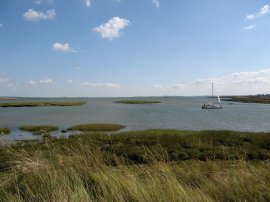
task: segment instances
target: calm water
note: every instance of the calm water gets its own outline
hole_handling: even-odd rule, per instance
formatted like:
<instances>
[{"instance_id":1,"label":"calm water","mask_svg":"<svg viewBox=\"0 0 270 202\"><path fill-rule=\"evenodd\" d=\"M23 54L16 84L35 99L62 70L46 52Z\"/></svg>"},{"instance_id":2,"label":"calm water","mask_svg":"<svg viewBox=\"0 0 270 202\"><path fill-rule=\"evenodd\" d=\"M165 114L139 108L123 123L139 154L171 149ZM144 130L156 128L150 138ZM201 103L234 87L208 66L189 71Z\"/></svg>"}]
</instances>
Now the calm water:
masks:
<instances>
[{"instance_id":1,"label":"calm water","mask_svg":"<svg viewBox=\"0 0 270 202\"><path fill-rule=\"evenodd\" d=\"M54 125L58 126L62 129L78 124L85 123L113 123L122 124L127 126L126 130L139 130L155 128L166 128L196 130L211 130L218 129L244 131L270 131L270 105L235 103L231 104L223 102L224 109L220 110L201 110L202 104L210 100L205 97L171 97L165 98L159 97L157 98L148 98L162 101L162 104L144 105L135 105L115 104L114 101L120 99L114 98L100 98L78 99L43 99L19 100L19 102L26 101L83 101L88 103L86 105L70 107L43 107L21 108L0 108L0 127L8 127L12 129L12 134L0 138L5 141L13 139L23 139L34 138L30 133L18 131L18 127L22 125ZM146 99L144 98L135 98L138 99Z\"/></svg>"}]
</instances>

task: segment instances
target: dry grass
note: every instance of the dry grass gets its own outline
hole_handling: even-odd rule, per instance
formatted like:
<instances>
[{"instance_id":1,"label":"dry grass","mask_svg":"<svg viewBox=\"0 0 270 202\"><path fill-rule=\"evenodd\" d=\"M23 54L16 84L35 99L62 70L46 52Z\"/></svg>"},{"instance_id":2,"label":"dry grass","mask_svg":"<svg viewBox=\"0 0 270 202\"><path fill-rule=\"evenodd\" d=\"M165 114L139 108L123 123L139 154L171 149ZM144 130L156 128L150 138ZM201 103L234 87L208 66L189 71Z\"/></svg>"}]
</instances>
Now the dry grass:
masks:
<instances>
[{"instance_id":1,"label":"dry grass","mask_svg":"<svg viewBox=\"0 0 270 202\"><path fill-rule=\"evenodd\" d=\"M169 154L161 150L157 150L155 154L148 152L146 147L141 147L145 152L147 161L141 164L133 164L122 156L107 152L101 145L95 143L95 138L91 138L87 135L75 138L50 141L46 141L42 144L30 143L23 143L19 145L0 148L1 162L5 162L0 167L0 201L121 201L218 201L270 201L270 161L222 160L214 160L200 161L196 160L182 161L168 161Z\"/></svg>"}]
</instances>

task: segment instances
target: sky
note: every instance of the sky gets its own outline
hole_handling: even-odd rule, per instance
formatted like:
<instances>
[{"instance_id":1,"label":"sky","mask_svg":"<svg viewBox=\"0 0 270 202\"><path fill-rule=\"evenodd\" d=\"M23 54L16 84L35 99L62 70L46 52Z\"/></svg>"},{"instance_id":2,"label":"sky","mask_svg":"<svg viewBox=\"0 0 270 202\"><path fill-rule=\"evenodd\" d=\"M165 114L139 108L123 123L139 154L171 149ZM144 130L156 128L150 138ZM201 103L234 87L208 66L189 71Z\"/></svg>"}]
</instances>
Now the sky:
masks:
<instances>
[{"instance_id":1,"label":"sky","mask_svg":"<svg viewBox=\"0 0 270 202\"><path fill-rule=\"evenodd\" d=\"M211 83L214 83L216 95L270 94L270 0L95 0L0 0L0 96L45 97L113 97L136 96L188 96L207 95L211 94Z\"/></svg>"}]
</instances>

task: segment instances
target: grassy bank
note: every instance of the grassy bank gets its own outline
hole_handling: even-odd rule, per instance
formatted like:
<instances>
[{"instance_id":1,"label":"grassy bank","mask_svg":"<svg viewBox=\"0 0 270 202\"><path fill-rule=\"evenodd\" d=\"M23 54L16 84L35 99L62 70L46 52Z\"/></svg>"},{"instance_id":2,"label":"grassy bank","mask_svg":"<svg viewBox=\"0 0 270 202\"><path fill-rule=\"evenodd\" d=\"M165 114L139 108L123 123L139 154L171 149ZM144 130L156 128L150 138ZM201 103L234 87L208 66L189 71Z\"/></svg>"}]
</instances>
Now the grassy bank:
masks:
<instances>
[{"instance_id":1,"label":"grassy bank","mask_svg":"<svg viewBox=\"0 0 270 202\"><path fill-rule=\"evenodd\" d=\"M0 128L0 135L6 135L10 133L10 129L8 128Z\"/></svg>"},{"instance_id":2,"label":"grassy bank","mask_svg":"<svg viewBox=\"0 0 270 202\"><path fill-rule=\"evenodd\" d=\"M167 130L152 130L148 131L118 133L110 136L98 133L86 133L66 139L51 140L40 143L26 142L0 148L0 201L124 201L266 201L270 200L270 189L269 185L270 175L270 134L258 133L250 133L226 131L203 131L199 132Z\"/></svg>"},{"instance_id":3,"label":"grassy bank","mask_svg":"<svg viewBox=\"0 0 270 202\"><path fill-rule=\"evenodd\" d=\"M225 97L222 98L226 98L221 100L225 101L230 101L246 103L255 103L266 104L270 104L270 96L229 96Z\"/></svg>"},{"instance_id":4,"label":"grassy bank","mask_svg":"<svg viewBox=\"0 0 270 202\"><path fill-rule=\"evenodd\" d=\"M43 125L40 125L36 126L23 126L19 127L20 130L25 131L32 132L33 135L40 135L54 131L57 131L58 129L58 127L54 126Z\"/></svg>"},{"instance_id":5,"label":"grassy bank","mask_svg":"<svg viewBox=\"0 0 270 202\"><path fill-rule=\"evenodd\" d=\"M98 123L94 124L82 124L71 127L66 130L69 131L84 131L82 132L90 131L88 132L93 131L91 132L96 131L117 131L121 129L125 128L125 126L117 124L101 124L103 123L99 124Z\"/></svg>"},{"instance_id":6,"label":"grassy bank","mask_svg":"<svg viewBox=\"0 0 270 202\"><path fill-rule=\"evenodd\" d=\"M85 104L85 102L12 102L8 103L0 103L0 107L36 107L53 106L79 106Z\"/></svg>"},{"instance_id":7,"label":"grassy bank","mask_svg":"<svg viewBox=\"0 0 270 202\"><path fill-rule=\"evenodd\" d=\"M124 104L156 104L161 103L161 101L151 100L118 100L120 101L115 101L115 103Z\"/></svg>"}]
</instances>

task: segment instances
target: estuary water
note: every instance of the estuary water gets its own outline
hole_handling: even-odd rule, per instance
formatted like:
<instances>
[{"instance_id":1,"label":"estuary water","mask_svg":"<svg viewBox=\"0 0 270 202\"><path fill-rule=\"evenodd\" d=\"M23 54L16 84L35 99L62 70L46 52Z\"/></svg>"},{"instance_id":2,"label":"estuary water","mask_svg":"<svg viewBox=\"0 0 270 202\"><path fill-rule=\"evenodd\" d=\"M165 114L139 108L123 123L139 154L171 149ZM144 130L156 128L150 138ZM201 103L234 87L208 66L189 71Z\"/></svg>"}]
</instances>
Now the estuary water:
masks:
<instances>
[{"instance_id":1,"label":"estuary water","mask_svg":"<svg viewBox=\"0 0 270 202\"><path fill-rule=\"evenodd\" d=\"M113 123L126 125L125 130L140 130L158 128L167 129L165 128L185 130L219 130L254 131L261 131L270 132L270 105L258 104L251 104L231 102L222 102L224 108L220 110L202 110L201 106L205 103L209 102L209 98L205 97L138 97L134 98L62 98L15 100L10 101L2 100L0 102L32 102L55 101L70 101L74 102L81 101L87 104L80 106L58 107L33 107L11 108L0 108L0 127L9 127L12 131L10 135L0 136L1 140L28 139L34 138L29 132L20 132L17 127L24 125L53 125L58 126L60 130L77 124L88 123ZM157 104L146 104L142 105L126 104L117 104L113 102L122 99L144 99L159 100L163 103Z\"/></svg>"}]
</instances>

